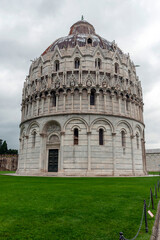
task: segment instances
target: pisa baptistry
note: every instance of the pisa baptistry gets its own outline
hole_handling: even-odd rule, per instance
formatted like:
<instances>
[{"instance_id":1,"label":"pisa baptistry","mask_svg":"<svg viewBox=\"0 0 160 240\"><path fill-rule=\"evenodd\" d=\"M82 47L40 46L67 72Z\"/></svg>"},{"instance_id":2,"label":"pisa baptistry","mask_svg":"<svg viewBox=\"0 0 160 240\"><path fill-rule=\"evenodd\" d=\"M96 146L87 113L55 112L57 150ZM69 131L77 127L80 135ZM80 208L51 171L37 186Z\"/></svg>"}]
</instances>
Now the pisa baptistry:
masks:
<instances>
[{"instance_id":1,"label":"pisa baptistry","mask_svg":"<svg viewBox=\"0 0 160 240\"><path fill-rule=\"evenodd\" d=\"M114 41L110 42L96 34L94 27L86 21L82 20L72 25L68 36L60 38L52 43L41 55L38 59L34 60L30 66L29 73L24 83L22 99L22 117L20 127L20 145L18 167L17 174L68 176L117 176L142 175L146 174L145 145L143 115L143 101L141 84L136 74L135 66L128 54L124 54Z\"/></svg>"}]
</instances>

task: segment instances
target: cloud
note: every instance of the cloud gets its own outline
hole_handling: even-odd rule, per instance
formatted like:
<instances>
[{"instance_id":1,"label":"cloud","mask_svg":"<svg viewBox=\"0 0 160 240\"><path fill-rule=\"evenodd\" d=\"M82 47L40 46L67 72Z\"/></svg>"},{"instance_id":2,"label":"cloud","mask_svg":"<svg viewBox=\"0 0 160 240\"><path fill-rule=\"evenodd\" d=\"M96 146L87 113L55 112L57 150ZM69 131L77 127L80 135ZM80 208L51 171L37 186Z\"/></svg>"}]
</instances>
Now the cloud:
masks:
<instances>
[{"instance_id":1,"label":"cloud","mask_svg":"<svg viewBox=\"0 0 160 240\"><path fill-rule=\"evenodd\" d=\"M121 1L117 0L103 0L99 1L87 0L60 0L37 0L33 1L17 0L1 0L0 17L0 118L0 138L6 139L10 148L18 148L18 141L20 117L20 108L22 89L25 78L29 71L30 61L40 55L55 39L68 34L70 26L81 18L82 14L95 28L97 33L110 41L115 40L118 45L125 53L129 52L131 57L135 64L139 64L141 68L137 68L137 73L142 82L144 97L144 115L146 127L146 144L147 148L160 147L160 130L159 121L160 117L159 90L160 86L159 81L160 43L160 34L159 29L160 17L159 12L160 8L160 4L159 0L152 1L150 0L125 0Z\"/></svg>"}]
</instances>

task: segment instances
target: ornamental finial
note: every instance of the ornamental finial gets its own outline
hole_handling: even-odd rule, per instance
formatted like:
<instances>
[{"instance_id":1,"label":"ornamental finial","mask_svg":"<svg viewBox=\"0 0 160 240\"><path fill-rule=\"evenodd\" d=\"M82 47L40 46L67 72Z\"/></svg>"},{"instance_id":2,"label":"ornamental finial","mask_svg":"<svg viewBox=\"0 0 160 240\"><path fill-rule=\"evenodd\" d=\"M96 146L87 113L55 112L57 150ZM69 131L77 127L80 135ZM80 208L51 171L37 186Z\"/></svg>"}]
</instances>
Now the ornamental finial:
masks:
<instances>
[{"instance_id":1,"label":"ornamental finial","mask_svg":"<svg viewBox=\"0 0 160 240\"><path fill-rule=\"evenodd\" d=\"M82 14L81 20L84 20L84 18Z\"/></svg>"}]
</instances>

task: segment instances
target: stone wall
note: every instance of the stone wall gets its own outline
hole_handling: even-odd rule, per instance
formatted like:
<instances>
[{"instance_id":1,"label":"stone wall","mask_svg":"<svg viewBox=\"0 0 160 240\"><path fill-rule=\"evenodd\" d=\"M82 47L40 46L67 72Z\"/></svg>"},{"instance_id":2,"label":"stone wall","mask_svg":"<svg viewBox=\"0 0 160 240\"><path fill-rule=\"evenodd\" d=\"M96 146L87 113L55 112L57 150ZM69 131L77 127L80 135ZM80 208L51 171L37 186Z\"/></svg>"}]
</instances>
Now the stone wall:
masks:
<instances>
[{"instance_id":1,"label":"stone wall","mask_svg":"<svg viewBox=\"0 0 160 240\"><path fill-rule=\"evenodd\" d=\"M15 171L17 170L18 160L18 155L14 154L13 155L11 154L3 154L1 155L0 153L0 171Z\"/></svg>"},{"instance_id":2,"label":"stone wall","mask_svg":"<svg viewBox=\"0 0 160 240\"><path fill-rule=\"evenodd\" d=\"M146 150L146 157L147 171L156 171L154 172L160 171L160 149L150 149Z\"/></svg>"}]
</instances>

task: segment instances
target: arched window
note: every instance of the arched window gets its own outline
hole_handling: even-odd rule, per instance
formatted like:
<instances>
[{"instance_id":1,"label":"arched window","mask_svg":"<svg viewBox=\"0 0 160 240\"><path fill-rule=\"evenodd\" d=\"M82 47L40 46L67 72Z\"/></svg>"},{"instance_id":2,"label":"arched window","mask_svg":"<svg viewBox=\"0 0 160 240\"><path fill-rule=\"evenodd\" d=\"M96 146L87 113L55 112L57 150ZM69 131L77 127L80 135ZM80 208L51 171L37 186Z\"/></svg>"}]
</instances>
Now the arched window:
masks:
<instances>
[{"instance_id":1,"label":"arched window","mask_svg":"<svg viewBox=\"0 0 160 240\"><path fill-rule=\"evenodd\" d=\"M136 134L136 141L137 149L139 149L139 136L140 135Z\"/></svg>"},{"instance_id":2,"label":"arched window","mask_svg":"<svg viewBox=\"0 0 160 240\"><path fill-rule=\"evenodd\" d=\"M95 90L93 89L91 90L90 99L90 105L95 105Z\"/></svg>"},{"instance_id":3,"label":"arched window","mask_svg":"<svg viewBox=\"0 0 160 240\"><path fill-rule=\"evenodd\" d=\"M97 69L97 66L100 70L101 66L101 60L102 59L98 58L96 59L95 60L95 66Z\"/></svg>"},{"instance_id":4,"label":"arched window","mask_svg":"<svg viewBox=\"0 0 160 240\"><path fill-rule=\"evenodd\" d=\"M125 147L126 145L126 135L124 131L121 131L121 137L122 147Z\"/></svg>"},{"instance_id":5,"label":"arched window","mask_svg":"<svg viewBox=\"0 0 160 240\"><path fill-rule=\"evenodd\" d=\"M78 128L75 128L74 131L74 145L78 145L78 137L79 135Z\"/></svg>"},{"instance_id":6,"label":"arched window","mask_svg":"<svg viewBox=\"0 0 160 240\"><path fill-rule=\"evenodd\" d=\"M99 129L99 145L104 145L104 130L103 129Z\"/></svg>"},{"instance_id":7,"label":"arched window","mask_svg":"<svg viewBox=\"0 0 160 240\"><path fill-rule=\"evenodd\" d=\"M79 69L80 63L80 62L79 58L76 58L74 64L75 62L75 69Z\"/></svg>"},{"instance_id":8,"label":"arched window","mask_svg":"<svg viewBox=\"0 0 160 240\"><path fill-rule=\"evenodd\" d=\"M51 97L52 101L51 99L52 104L52 107L56 107L56 95L54 91L52 94L52 99Z\"/></svg>"},{"instance_id":9,"label":"arched window","mask_svg":"<svg viewBox=\"0 0 160 240\"><path fill-rule=\"evenodd\" d=\"M92 39L90 38L88 38L87 42L88 44L92 44Z\"/></svg>"},{"instance_id":10,"label":"arched window","mask_svg":"<svg viewBox=\"0 0 160 240\"><path fill-rule=\"evenodd\" d=\"M56 72L59 71L59 61L57 59L55 62L55 70Z\"/></svg>"},{"instance_id":11,"label":"arched window","mask_svg":"<svg viewBox=\"0 0 160 240\"><path fill-rule=\"evenodd\" d=\"M35 147L36 137L36 132L35 130L32 134L32 147Z\"/></svg>"},{"instance_id":12,"label":"arched window","mask_svg":"<svg viewBox=\"0 0 160 240\"><path fill-rule=\"evenodd\" d=\"M115 73L118 73L119 71L119 67L118 63L115 63Z\"/></svg>"}]
</instances>

